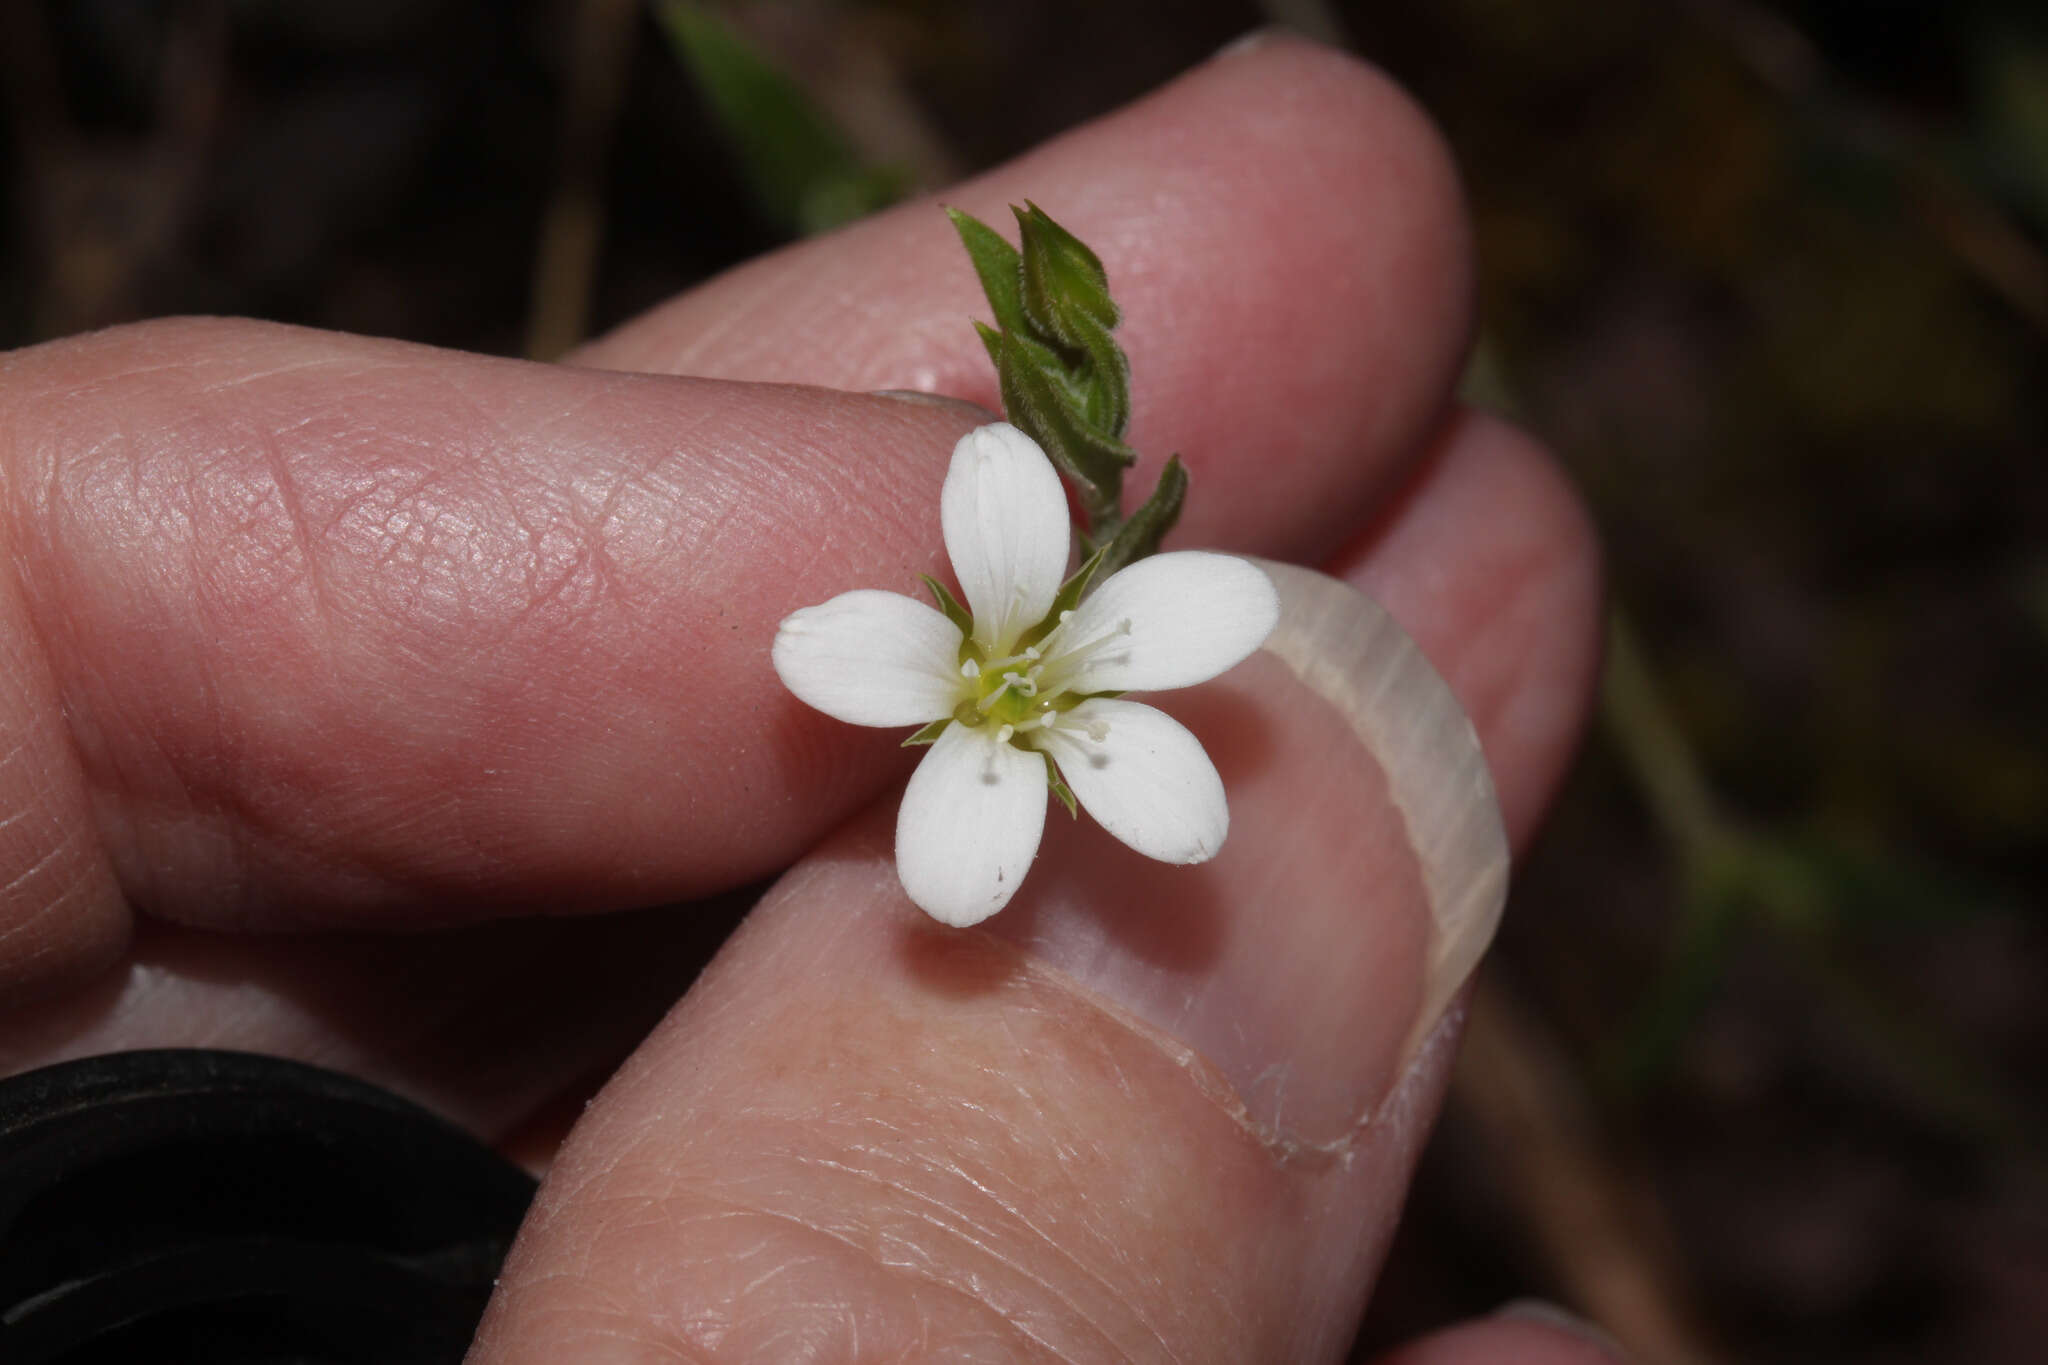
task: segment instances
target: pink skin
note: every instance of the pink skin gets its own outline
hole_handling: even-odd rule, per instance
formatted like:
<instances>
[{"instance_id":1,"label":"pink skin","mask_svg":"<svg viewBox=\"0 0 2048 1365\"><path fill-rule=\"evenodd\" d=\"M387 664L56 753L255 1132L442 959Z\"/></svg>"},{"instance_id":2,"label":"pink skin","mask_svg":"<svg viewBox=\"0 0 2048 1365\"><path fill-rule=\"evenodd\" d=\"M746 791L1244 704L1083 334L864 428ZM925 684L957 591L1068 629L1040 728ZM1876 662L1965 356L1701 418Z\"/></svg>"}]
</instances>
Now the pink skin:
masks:
<instances>
[{"instance_id":1,"label":"pink skin","mask_svg":"<svg viewBox=\"0 0 2048 1365\"><path fill-rule=\"evenodd\" d=\"M885 862L897 737L837 725L790 700L767 666L778 617L851 586L902 587L941 567L935 489L969 412L839 391L919 387L990 402L986 364L964 319L983 311L942 216L919 204L756 263L652 313L554 369L239 322L159 322L0 356L0 448L11 575L0 578L0 724L17 741L0 774L0 1067L129 1045L209 1042L345 1064L548 1160L550 1101L610 1069L686 975L703 920L686 913L491 926L506 912L607 910L707 894L797 864L569 1138L481 1336L475 1360L791 1359L792 1337L851 1345L833 1358L1317 1360L1342 1350L1433 1112L1456 1025L1443 1027L1346 1161L1284 1162L1240 1123L1208 1066L990 934L938 935L906 909ZM1583 719L1596 654L1597 572L1589 526L1547 455L1500 424L1449 408L1468 325L1469 274L1454 175L1427 124L1383 78L1335 55L1276 41L1221 62L946 196L992 222L1028 193L1102 251L1125 309L1139 405L1132 437L1151 463L1184 451L1197 485L1180 540L1320 563L1372 591L1408 626L1474 715L1518 841L1552 794ZM341 929L339 945L242 932ZM458 938L377 934L468 921Z\"/></svg>"}]
</instances>

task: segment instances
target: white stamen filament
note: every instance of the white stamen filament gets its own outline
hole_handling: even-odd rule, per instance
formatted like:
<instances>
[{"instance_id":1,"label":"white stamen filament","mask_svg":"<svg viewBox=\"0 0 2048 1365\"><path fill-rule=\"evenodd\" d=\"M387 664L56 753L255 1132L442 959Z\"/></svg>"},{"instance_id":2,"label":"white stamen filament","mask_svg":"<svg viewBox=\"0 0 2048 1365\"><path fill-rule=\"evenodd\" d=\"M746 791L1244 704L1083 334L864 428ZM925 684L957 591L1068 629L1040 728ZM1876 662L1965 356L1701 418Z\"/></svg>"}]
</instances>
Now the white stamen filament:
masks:
<instances>
[{"instance_id":1,"label":"white stamen filament","mask_svg":"<svg viewBox=\"0 0 2048 1365\"><path fill-rule=\"evenodd\" d=\"M1090 655L1132 633L1132 621L1126 617L1104 632L1088 640L1070 645L1058 642L1073 612L1062 612L1060 622L1043 642L1051 652L1044 666L1048 673L1041 686L1050 694L1057 694L1065 689L1067 679L1085 663Z\"/></svg>"}]
</instances>

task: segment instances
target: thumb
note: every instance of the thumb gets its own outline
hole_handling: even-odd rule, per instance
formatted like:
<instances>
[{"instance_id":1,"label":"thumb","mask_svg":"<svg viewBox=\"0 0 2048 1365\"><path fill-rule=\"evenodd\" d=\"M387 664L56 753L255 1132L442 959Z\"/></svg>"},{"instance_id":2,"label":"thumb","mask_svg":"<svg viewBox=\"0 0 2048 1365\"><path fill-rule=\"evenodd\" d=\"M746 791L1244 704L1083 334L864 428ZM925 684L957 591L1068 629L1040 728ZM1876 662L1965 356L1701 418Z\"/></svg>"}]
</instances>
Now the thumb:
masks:
<instances>
[{"instance_id":1,"label":"thumb","mask_svg":"<svg viewBox=\"0 0 2048 1365\"><path fill-rule=\"evenodd\" d=\"M1053 816L1046 848L1015 903L981 930L940 931L905 902L890 864L889 809L858 819L784 878L576 1127L522 1232L477 1340L473 1365L579 1360L1017 1360L1334 1361L1345 1349L1434 1114L1456 1035L1456 991L1492 921L1441 915L1497 861L1461 858L1444 833L1487 809L1443 783L1433 804L1334 699L1386 676L1345 670L1346 632L1331 630L1332 651L1305 657L1266 653L1209 686L1160 698L1209 746L1229 787L1234 828L1219 857L1194 869L1143 864L1088 826ZM1349 574L1413 606L1412 585L1427 581L1437 662L1475 708L1514 831L1521 834L1555 782L1586 696L1596 610L1586 528L1550 466L1524 443L1484 423L1469 425ZM1510 675L1494 676L1500 642L1540 638ZM1565 694L1578 699L1543 726L1528 719ZM1430 725L1429 707L1402 708L1394 720Z\"/></svg>"}]
</instances>

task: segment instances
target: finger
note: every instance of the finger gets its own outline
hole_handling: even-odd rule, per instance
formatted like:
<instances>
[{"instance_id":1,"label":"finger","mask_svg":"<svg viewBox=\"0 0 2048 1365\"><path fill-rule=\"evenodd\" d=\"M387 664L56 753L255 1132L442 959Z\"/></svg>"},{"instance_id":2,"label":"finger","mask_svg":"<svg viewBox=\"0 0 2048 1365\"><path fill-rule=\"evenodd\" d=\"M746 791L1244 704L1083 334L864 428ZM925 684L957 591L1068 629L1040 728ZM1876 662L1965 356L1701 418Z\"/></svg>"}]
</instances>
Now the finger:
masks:
<instances>
[{"instance_id":1,"label":"finger","mask_svg":"<svg viewBox=\"0 0 2048 1365\"><path fill-rule=\"evenodd\" d=\"M130 903L208 927L421 924L434 917L650 903L735 884L782 864L901 769L891 740L827 723L787 699L766 669L766 640L776 618L855 583L896 584L939 566L931 490L964 417L946 411L840 396L554 370L257 325L185 322L118 331L16 354L0 363L0 443L18 610L8 647L29 651L8 732L51 737L34 761L0 769L0 808L14 813L0 910L0 982L17 991L95 966L117 947ZM1128 243L1134 305L1194 288L1200 325L1150 326L1147 426L1173 438L1211 435L1190 460L1209 488L1189 537L1287 557L1324 545L1400 454L1395 448L1436 404L1464 328L1456 196L1435 140L1382 80L1343 59L1288 46L1235 69L1220 65L1028 165L1032 186L1048 191L1115 171L1149 192L1106 203L1080 223ZM873 236L848 237L855 268L834 272L830 243L749 274L747 287L842 304L843 318L755 309L749 342L836 335L840 352L861 350L856 321L914 294L869 269ZM1322 178L1385 203L1372 214L1274 215L1266 195ZM1157 213L1193 176L1215 197L1197 212ZM1197 144L1194 131L1241 124L1265 133ZM1229 276L1245 259L1313 268ZM1324 306L1301 311L1284 292L1311 284ZM897 351L942 363L959 341ZM735 327L734 315L706 305L695 325ZM966 270L927 298L973 289ZM1362 398L1357 363L1384 368Z\"/></svg>"},{"instance_id":2,"label":"finger","mask_svg":"<svg viewBox=\"0 0 2048 1365\"><path fill-rule=\"evenodd\" d=\"M1065 822L995 932L937 930L906 906L890 869L887 809L855 822L782 881L573 1134L507 1266L472 1359L493 1365L567 1358L834 1359L1148 1359L1304 1362L1339 1358L1396 1216L1411 1163L1434 1112L1456 1025L1440 1021L1417 1053L1400 1051L1418 1021L1421 909L1401 814L1348 730L1311 694L1251 665L1185 697L1177 712L1209 743L1231 789L1233 832L1219 857L1197 869L1142 867L1086 827ZM1521 631L1540 615L1552 634L1521 666L1532 694L1589 677L1597 612L1591 542L1576 504L1528 442L1479 420L1461 423L1384 535L1349 571L1395 584L1438 579L1447 620L1419 623L1453 682L1491 676L1481 625ZM1524 709L1502 693L1477 718L1507 802L1532 812L1558 778L1575 713L1548 745L1504 737ZM1491 499L1501 484L1521 489L1511 506Z\"/></svg>"},{"instance_id":3,"label":"finger","mask_svg":"<svg viewBox=\"0 0 2048 1365\"><path fill-rule=\"evenodd\" d=\"M1581 736L1600 663L1599 605L1603 595L1596 530L1579 498L1536 441L1515 427L1479 412L1460 412L1448 423L1433 457L1375 521L1330 560L1329 571L1348 579L1389 610L1439 668L1482 735L1510 838L1519 849L1532 835ZM1456 572L1454 559L1482 554L1494 571L1487 575ZM1486 545L1459 542L1474 527L1484 527Z\"/></svg>"},{"instance_id":4,"label":"finger","mask_svg":"<svg viewBox=\"0 0 2048 1365\"><path fill-rule=\"evenodd\" d=\"M1548 1309L1539 1314L1512 1308L1501 1316L1440 1331L1376 1358L1376 1365L1623 1365L1624 1358L1618 1349L1595 1330Z\"/></svg>"},{"instance_id":5,"label":"finger","mask_svg":"<svg viewBox=\"0 0 2048 1365\"><path fill-rule=\"evenodd\" d=\"M1125 319L1117 334L1134 372L1132 441L1142 458L1126 487L1143 496L1169 454L1183 452L1196 484L1181 529L1182 543L1250 548L1282 526L1306 559L1318 559L1355 526L1357 509L1436 426L1462 363L1470 321L1470 242L1454 168L1439 137L1408 96L1378 72L1342 54L1278 36L1197 68L1155 95L939 196L1014 237L1008 205L1034 199L1100 253ZM993 371L967 319L989 313L946 217L921 200L730 272L587 346L577 360L613 368L870 389L923 389L1000 407ZM1327 501L1304 523L1304 479Z\"/></svg>"}]
</instances>

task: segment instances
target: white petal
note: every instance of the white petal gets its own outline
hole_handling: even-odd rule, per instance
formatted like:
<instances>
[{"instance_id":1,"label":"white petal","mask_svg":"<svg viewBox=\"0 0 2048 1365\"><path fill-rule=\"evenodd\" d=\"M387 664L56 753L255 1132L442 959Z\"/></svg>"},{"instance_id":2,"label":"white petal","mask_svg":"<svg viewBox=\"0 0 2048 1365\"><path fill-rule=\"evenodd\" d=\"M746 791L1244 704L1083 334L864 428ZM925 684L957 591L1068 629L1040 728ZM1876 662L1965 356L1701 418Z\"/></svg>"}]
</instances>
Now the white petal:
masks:
<instances>
[{"instance_id":1,"label":"white petal","mask_svg":"<svg viewBox=\"0 0 2048 1365\"><path fill-rule=\"evenodd\" d=\"M900 594L877 590L855 590L793 613L782 621L772 648L772 664L790 691L807 704L840 720L859 725L883 727L923 724L950 714L961 694L958 653L962 633L940 611Z\"/></svg>"},{"instance_id":2,"label":"white petal","mask_svg":"<svg viewBox=\"0 0 2048 1365\"><path fill-rule=\"evenodd\" d=\"M1073 648L1101 638L1105 642L1088 656L1066 683L1070 690L1084 692L1167 689L1193 685L1221 674L1257 650L1279 618L1278 594L1264 572L1242 558L1210 552L1184 551L1155 555L1132 564L1111 577L1082 602L1062 634L1060 648ZM1128 634L1117 634L1128 621Z\"/></svg>"},{"instance_id":3,"label":"white petal","mask_svg":"<svg viewBox=\"0 0 2048 1365\"><path fill-rule=\"evenodd\" d=\"M1064 489L1050 461L1031 438L1007 423L994 423L974 430L957 443L942 491L942 527L946 548L973 616L975 641L992 654L1006 649L1020 632L1044 618L1065 575L1070 543L1069 514Z\"/></svg>"},{"instance_id":4,"label":"white petal","mask_svg":"<svg viewBox=\"0 0 2048 1365\"><path fill-rule=\"evenodd\" d=\"M954 926L972 925L1000 910L1013 896L1036 854L1043 830L1048 790L1041 756L995 740L995 726L967 727L955 724L945 730L916 769L905 792L897 823L896 856L899 879L912 900L936 919Z\"/></svg>"},{"instance_id":5,"label":"white petal","mask_svg":"<svg viewBox=\"0 0 2048 1365\"><path fill-rule=\"evenodd\" d=\"M1072 709L1058 726L1039 732L1038 745L1051 754L1079 803L1111 834L1141 854L1180 865L1205 861L1219 850L1228 832L1228 811L1222 781L1195 735L1163 712L1136 702L1097 698Z\"/></svg>"}]
</instances>

